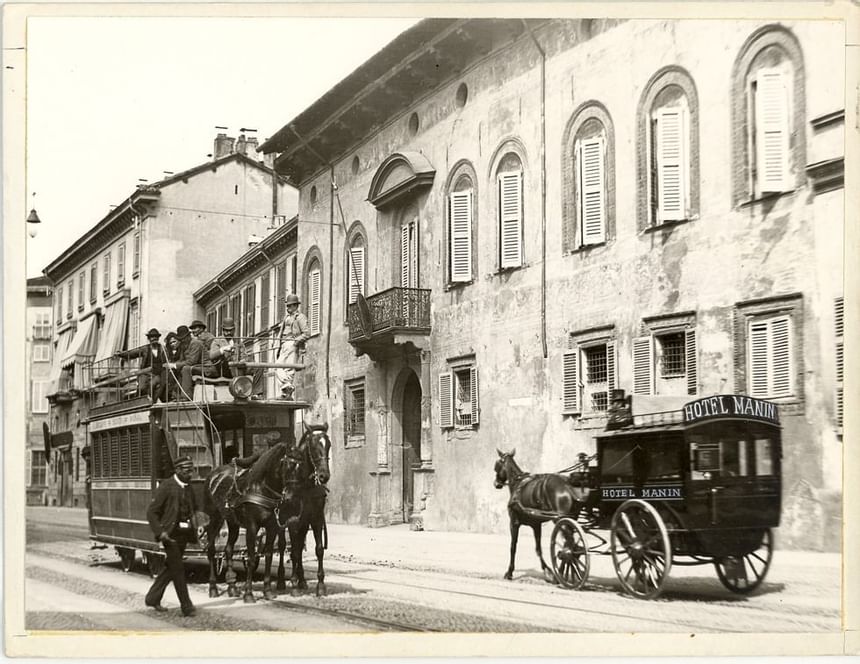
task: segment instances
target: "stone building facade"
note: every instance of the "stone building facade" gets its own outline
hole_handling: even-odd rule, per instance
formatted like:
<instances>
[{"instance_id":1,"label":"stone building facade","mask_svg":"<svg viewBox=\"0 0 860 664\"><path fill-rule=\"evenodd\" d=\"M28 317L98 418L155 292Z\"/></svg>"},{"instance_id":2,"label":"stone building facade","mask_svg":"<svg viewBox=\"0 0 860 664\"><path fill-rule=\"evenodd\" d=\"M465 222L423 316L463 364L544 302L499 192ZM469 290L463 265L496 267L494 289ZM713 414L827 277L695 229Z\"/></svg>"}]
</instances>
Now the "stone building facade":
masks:
<instances>
[{"instance_id":1,"label":"stone building facade","mask_svg":"<svg viewBox=\"0 0 860 664\"><path fill-rule=\"evenodd\" d=\"M823 21L595 20L429 19L406 31L262 145L263 152L278 153L274 168L297 183L299 194L298 285L314 327L303 394L332 425L336 436L331 519L375 525L412 521L416 527L492 531L507 528L506 497L491 486L496 449L515 449L523 468L549 473L572 464L578 452L594 450L593 435L605 427L608 390L624 388L638 411L671 409L694 397L745 392L780 404L784 437L782 546L837 547L841 522L841 337L844 125L842 24Z\"/></svg>"},{"instance_id":2,"label":"stone building facade","mask_svg":"<svg viewBox=\"0 0 860 664\"><path fill-rule=\"evenodd\" d=\"M45 452L43 426L48 420L49 404L47 399L51 362L53 322L52 317L52 289L46 277L36 277L27 280L26 318L25 325L28 377L26 401L27 405L26 470L27 504L42 505L47 504L49 479L47 458Z\"/></svg>"},{"instance_id":3,"label":"stone building facade","mask_svg":"<svg viewBox=\"0 0 860 664\"><path fill-rule=\"evenodd\" d=\"M81 391L99 382L101 389L123 389L110 380L119 373L118 361L130 366L138 361L131 352L123 361L115 354L145 345L147 329L157 327L163 335L183 324L188 325L198 314L193 294L213 265L228 265L247 250L248 244L274 230L274 222L286 212L294 212L297 193L263 163L240 152L221 135L215 140L216 159L138 189L68 248L43 271L54 288L53 360L49 391L53 473L58 477L52 501L59 505L84 505L86 469L80 458L86 446L84 421L90 408ZM98 399L99 389L89 393Z\"/></svg>"}]
</instances>

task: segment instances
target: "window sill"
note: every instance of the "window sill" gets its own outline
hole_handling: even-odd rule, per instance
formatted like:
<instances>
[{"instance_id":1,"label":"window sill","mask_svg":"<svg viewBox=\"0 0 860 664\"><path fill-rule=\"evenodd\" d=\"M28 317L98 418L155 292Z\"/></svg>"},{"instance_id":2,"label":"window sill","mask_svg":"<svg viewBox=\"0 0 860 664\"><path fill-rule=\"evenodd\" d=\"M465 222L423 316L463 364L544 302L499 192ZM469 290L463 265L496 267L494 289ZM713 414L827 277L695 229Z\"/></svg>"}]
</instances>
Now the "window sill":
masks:
<instances>
[{"instance_id":1,"label":"window sill","mask_svg":"<svg viewBox=\"0 0 860 664\"><path fill-rule=\"evenodd\" d=\"M528 263L524 263L520 265L513 267L500 267L495 270L488 275L492 278L493 277L503 276L526 268L531 265Z\"/></svg>"},{"instance_id":2,"label":"window sill","mask_svg":"<svg viewBox=\"0 0 860 664\"><path fill-rule=\"evenodd\" d=\"M470 280L461 282L450 282L445 285L444 290L446 292L463 289L474 284L474 279Z\"/></svg>"},{"instance_id":3,"label":"window sill","mask_svg":"<svg viewBox=\"0 0 860 664\"><path fill-rule=\"evenodd\" d=\"M365 443L365 435L351 435L346 437L345 447L346 449L354 448L363 447Z\"/></svg>"},{"instance_id":4,"label":"window sill","mask_svg":"<svg viewBox=\"0 0 860 664\"><path fill-rule=\"evenodd\" d=\"M592 251L601 248L608 246L610 240L606 240L600 243L586 244L580 245L566 253L570 255L586 255Z\"/></svg>"},{"instance_id":5,"label":"window sill","mask_svg":"<svg viewBox=\"0 0 860 664\"><path fill-rule=\"evenodd\" d=\"M698 220L699 216L697 215L693 215L687 218L679 220L674 220L662 222L658 224L653 224L643 229L642 233L650 233L659 232L663 230L667 230Z\"/></svg>"},{"instance_id":6,"label":"window sill","mask_svg":"<svg viewBox=\"0 0 860 664\"><path fill-rule=\"evenodd\" d=\"M796 190L794 189L790 189L785 191L762 194L757 198L751 198L739 202L738 207L741 209L754 206L758 204L773 202L782 197L794 194Z\"/></svg>"}]
</instances>

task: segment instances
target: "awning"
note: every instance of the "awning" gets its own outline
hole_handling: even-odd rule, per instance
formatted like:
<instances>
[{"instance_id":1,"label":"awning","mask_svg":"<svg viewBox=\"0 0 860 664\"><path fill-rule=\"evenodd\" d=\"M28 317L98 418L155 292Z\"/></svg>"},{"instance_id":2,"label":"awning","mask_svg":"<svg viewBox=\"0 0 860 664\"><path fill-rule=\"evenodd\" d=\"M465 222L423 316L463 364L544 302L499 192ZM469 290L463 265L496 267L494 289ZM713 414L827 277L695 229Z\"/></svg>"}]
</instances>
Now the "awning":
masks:
<instances>
[{"instance_id":1,"label":"awning","mask_svg":"<svg viewBox=\"0 0 860 664\"><path fill-rule=\"evenodd\" d=\"M122 297L106 308L105 319L100 336L94 362L99 362L110 358L119 351L124 350L129 301L127 297Z\"/></svg>"},{"instance_id":2,"label":"awning","mask_svg":"<svg viewBox=\"0 0 860 664\"><path fill-rule=\"evenodd\" d=\"M96 351L98 329L95 323L97 316L92 315L79 321L77 330L67 350L61 357L60 367L65 369L77 361L81 362L92 359Z\"/></svg>"},{"instance_id":3,"label":"awning","mask_svg":"<svg viewBox=\"0 0 860 664\"><path fill-rule=\"evenodd\" d=\"M53 356L53 361L49 378L48 394L55 394L58 390L62 367L61 361L69 347L71 341L74 336L70 328L59 336Z\"/></svg>"}]
</instances>

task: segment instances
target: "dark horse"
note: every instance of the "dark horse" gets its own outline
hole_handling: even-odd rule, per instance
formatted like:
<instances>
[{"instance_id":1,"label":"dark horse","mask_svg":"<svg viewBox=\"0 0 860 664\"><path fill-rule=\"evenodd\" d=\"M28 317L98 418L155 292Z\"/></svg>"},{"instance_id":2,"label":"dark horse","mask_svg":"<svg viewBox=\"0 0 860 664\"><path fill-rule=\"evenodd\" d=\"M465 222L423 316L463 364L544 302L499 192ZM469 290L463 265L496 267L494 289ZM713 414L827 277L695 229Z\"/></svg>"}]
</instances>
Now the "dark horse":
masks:
<instances>
[{"instance_id":1,"label":"dark horse","mask_svg":"<svg viewBox=\"0 0 860 664\"><path fill-rule=\"evenodd\" d=\"M299 462L298 472L299 482L282 508L287 515L286 523L290 537L290 555L292 567L292 594L296 595L307 588L302 561L308 530L313 529L316 555L318 566L316 596L326 595L323 562L324 551L327 547L327 529L325 519L325 506L328 489L325 485L330 475L328 461L331 444L327 434L328 427L324 424L309 427L304 437L310 439L305 453L298 458ZM279 560L277 589L285 589L284 576L284 552L286 545L285 533L281 530L278 544Z\"/></svg>"},{"instance_id":2,"label":"dark horse","mask_svg":"<svg viewBox=\"0 0 860 664\"><path fill-rule=\"evenodd\" d=\"M511 538L509 566L503 578L512 580L519 529L520 525L528 525L533 529L537 553L544 574L548 573L554 579L554 574L542 558L541 537L542 523L565 515L575 516L581 504L577 498L581 497L565 476L557 474L542 474L532 475L523 471L514 460L515 449L508 454L497 450L499 458L495 463L495 488L500 489L507 484L510 490L510 497L508 505Z\"/></svg>"},{"instance_id":3,"label":"dark horse","mask_svg":"<svg viewBox=\"0 0 860 664\"><path fill-rule=\"evenodd\" d=\"M259 562L260 553L257 549L257 536L261 528L267 529L264 545L265 561L263 595L264 599L272 599L271 584L271 565L275 536L279 528L279 513L291 502L307 481L303 473L307 472L324 485L330 477L327 459L328 450L315 439L313 430L307 427L301 440L294 446L284 443L278 443L255 459L247 472L240 474L240 460L217 467L208 475L204 484L204 508L209 518L207 529L207 552L210 564L209 594L212 598L219 595L216 576L215 543L222 525L226 521L228 528L228 536L225 548L226 576L229 597L237 597L236 574L232 566L233 553L240 526L245 528L247 566L244 596L244 602L253 602L252 581ZM315 459L308 471L304 462L306 457Z\"/></svg>"}]
</instances>

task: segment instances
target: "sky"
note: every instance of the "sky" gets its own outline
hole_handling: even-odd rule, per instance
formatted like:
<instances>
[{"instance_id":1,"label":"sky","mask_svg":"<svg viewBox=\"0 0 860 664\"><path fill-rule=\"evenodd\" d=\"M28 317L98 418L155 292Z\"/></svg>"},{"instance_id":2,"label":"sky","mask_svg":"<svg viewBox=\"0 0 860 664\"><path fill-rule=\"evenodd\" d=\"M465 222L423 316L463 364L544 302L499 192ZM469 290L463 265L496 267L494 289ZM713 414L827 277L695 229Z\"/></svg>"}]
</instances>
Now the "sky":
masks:
<instances>
[{"instance_id":1,"label":"sky","mask_svg":"<svg viewBox=\"0 0 860 664\"><path fill-rule=\"evenodd\" d=\"M27 277L39 276L47 265L133 192L143 178L151 183L166 177L164 171L179 172L209 160L218 126L227 127L229 136L237 136L240 128L253 128L261 144L397 35L415 23L417 19L268 17L262 18L30 17L27 26L27 209L35 207L42 222L36 237L27 241Z\"/></svg>"}]
</instances>

